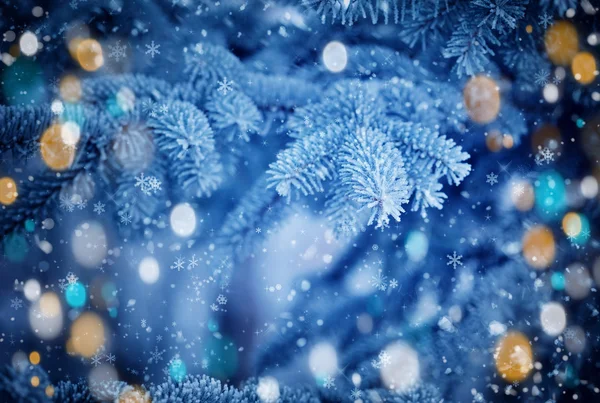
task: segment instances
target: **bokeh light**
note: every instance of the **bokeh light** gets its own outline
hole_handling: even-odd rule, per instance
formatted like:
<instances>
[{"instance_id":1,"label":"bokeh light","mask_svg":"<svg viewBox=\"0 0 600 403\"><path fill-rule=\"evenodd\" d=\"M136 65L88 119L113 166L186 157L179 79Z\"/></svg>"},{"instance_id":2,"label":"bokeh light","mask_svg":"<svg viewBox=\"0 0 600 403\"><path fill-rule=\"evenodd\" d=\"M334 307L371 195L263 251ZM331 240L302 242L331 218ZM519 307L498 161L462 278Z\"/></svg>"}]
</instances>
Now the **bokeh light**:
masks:
<instances>
[{"instance_id":1,"label":"bokeh light","mask_svg":"<svg viewBox=\"0 0 600 403\"><path fill-rule=\"evenodd\" d=\"M168 368L170 377L175 381L179 382L183 380L187 374L187 368L184 362L179 358L174 358L169 364Z\"/></svg>"},{"instance_id":2,"label":"bokeh light","mask_svg":"<svg viewBox=\"0 0 600 403\"><path fill-rule=\"evenodd\" d=\"M334 347L330 343L322 342L315 345L311 350L309 356L309 367L311 371L316 379L324 379L325 377L334 375L337 371L337 367L338 363L337 354Z\"/></svg>"},{"instance_id":3,"label":"bokeh light","mask_svg":"<svg viewBox=\"0 0 600 403\"><path fill-rule=\"evenodd\" d=\"M528 265L536 269L546 269L553 263L555 255L555 241L551 230L545 226L539 225L533 227L526 231L523 237L522 245L523 255Z\"/></svg>"},{"instance_id":4,"label":"bokeh light","mask_svg":"<svg viewBox=\"0 0 600 403\"><path fill-rule=\"evenodd\" d=\"M259 378L258 384L256 392L260 400L265 403L270 403L278 401L280 395L279 384L276 378L270 376Z\"/></svg>"},{"instance_id":5,"label":"bokeh light","mask_svg":"<svg viewBox=\"0 0 600 403\"><path fill-rule=\"evenodd\" d=\"M587 52L579 52L573 59L571 64L571 68L574 78L580 83L586 85L592 83L595 79L598 74L595 58L591 53Z\"/></svg>"},{"instance_id":6,"label":"bokeh light","mask_svg":"<svg viewBox=\"0 0 600 403\"><path fill-rule=\"evenodd\" d=\"M550 302L541 306L540 319L542 327L545 333L551 336L556 336L562 333L566 326L567 322L566 312L563 306L556 302Z\"/></svg>"},{"instance_id":7,"label":"bokeh light","mask_svg":"<svg viewBox=\"0 0 600 403\"><path fill-rule=\"evenodd\" d=\"M107 253L107 241L105 232L103 227L100 223L93 221L88 222L84 222L74 229L71 239L71 248L75 259L78 263L87 268L95 268L101 264Z\"/></svg>"},{"instance_id":8,"label":"bokeh light","mask_svg":"<svg viewBox=\"0 0 600 403\"><path fill-rule=\"evenodd\" d=\"M170 222L173 232L177 235L181 237L187 237L191 235L195 230L196 226L196 215L194 209L187 203L180 203L173 208L170 215Z\"/></svg>"},{"instance_id":9,"label":"bokeh light","mask_svg":"<svg viewBox=\"0 0 600 403\"><path fill-rule=\"evenodd\" d=\"M572 263L565 269L565 291L570 297L576 300L580 300L586 298L590 293L592 285L592 279L588 270L582 263Z\"/></svg>"},{"instance_id":10,"label":"bokeh light","mask_svg":"<svg viewBox=\"0 0 600 403\"><path fill-rule=\"evenodd\" d=\"M562 214L566 207L566 191L564 181L561 175L554 171L549 171L541 174L535 184L535 191L536 209L542 217L549 220L559 218Z\"/></svg>"},{"instance_id":11,"label":"bokeh light","mask_svg":"<svg viewBox=\"0 0 600 403\"><path fill-rule=\"evenodd\" d=\"M104 65L104 59L102 47L98 41L94 39L89 38L79 41L76 45L76 58L80 65L84 70L92 72L97 70Z\"/></svg>"},{"instance_id":12,"label":"bokeh light","mask_svg":"<svg viewBox=\"0 0 600 403\"><path fill-rule=\"evenodd\" d=\"M463 94L464 103L469 117L474 121L481 124L489 123L495 120L500 110L500 93L496 82L492 79L483 75L479 75L471 78L464 87Z\"/></svg>"},{"instance_id":13,"label":"bokeh light","mask_svg":"<svg viewBox=\"0 0 600 403\"><path fill-rule=\"evenodd\" d=\"M71 166L75 157L75 147L70 147L64 143L61 124L55 123L45 130L40 140L40 146L42 158L48 167L56 171L61 171L65 170Z\"/></svg>"},{"instance_id":14,"label":"bokeh light","mask_svg":"<svg viewBox=\"0 0 600 403\"><path fill-rule=\"evenodd\" d=\"M38 50L39 43L37 38L35 34L27 30L21 37L19 41L20 50L24 55L28 56L32 56L36 54Z\"/></svg>"},{"instance_id":15,"label":"bokeh light","mask_svg":"<svg viewBox=\"0 0 600 403\"><path fill-rule=\"evenodd\" d=\"M533 367L533 353L527 337L522 333L515 331L511 331L507 333L497 342L494 355L497 371L507 382L520 382L526 379Z\"/></svg>"},{"instance_id":16,"label":"bokeh light","mask_svg":"<svg viewBox=\"0 0 600 403\"><path fill-rule=\"evenodd\" d=\"M29 312L29 321L32 329L36 336L44 340L50 340L55 338L62 332L63 320L63 313L59 298L54 292L47 292L42 294L38 301L31 305Z\"/></svg>"},{"instance_id":17,"label":"bokeh light","mask_svg":"<svg viewBox=\"0 0 600 403\"><path fill-rule=\"evenodd\" d=\"M105 343L105 332L104 325L101 319L97 314L90 312L86 312L79 316L71 325L71 340L73 351L81 356L89 358L95 354Z\"/></svg>"},{"instance_id":18,"label":"bokeh light","mask_svg":"<svg viewBox=\"0 0 600 403\"><path fill-rule=\"evenodd\" d=\"M41 287L39 282L35 279L30 279L25 282L23 290L25 298L32 302L36 301L40 298L41 292Z\"/></svg>"},{"instance_id":19,"label":"bokeh light","mask_svg":"<svg viewBox=\"0 0 600 403\"><path fill-rule=\"evenodd\" d=\"M18 195L17 190L17 186L15 182L12 178L8 177L0 178L0 203L4 205L9 205L15 202Z\"/></svg>"},{"instance_id":20,"label":"bokeh light","mask_svg":"<svg viewBox=\"0 0 600 403\"><path fill-rule=\"evenodd\" d=\"M86 301L86 290L84 285L77 281L68 285L65 291L65 297L68 304L73 308L79 308L83 307Z\"/></svg>"},{"instance_id":21,"label":"bokeh light","mask_svg":"<svg viewBox=\"0 0 600 403\"><path fill-rule=\"evenodd\" d=\"M544 41L547 55L554 64L568 66L576 55L579 49L579 43L577 30L571 22L565 21L557 21L546 31Z\"/></svg>"},{"instance_id":22,"label":"bokeh light","mask_svg":"<svg viewBox=\"0 0 600 403\"><path fill-rule=\"evenodd\" d=\"M414 262L418 262L424 259L427 255L429 247L429 241L427 237L423 232L419 231L411 231L407 236L405 243L405 249L408 256L410 260Z\"/></svg>"},{"instance_id":23,"label":"bokeh light","mask_svg":"<svg viewBox=\"0 0 600 403\"><path fill-rule=\"evenodd\" d=\"M155 283L158 279L160 274L160 270L158 261L152 256L143 258L139 265L139 275L143 282L147 284L151 284Z\"/></svg>"},{"instance_id":24,"label":"bokeh light","mask_svg":"<svg viewBox=\"0 0 600 403\"><path fill-rule=\"evenodd\" d=\"M417 352L408 344L402 341L398 341L389 345L384 349L384 353L389 359L389 364L381 365L380 369L380 373L383 383L387 388L392 389L400 393L404 392L417 385L420 380L420 361Z\"/></svg>"},{"instance_id":25,"label":"bokeh light","mask_svg":"<svg viewBox=\"0 0 600 403\"><path fill-rule=\"evenodd\" d=\"M326 45L323 51L323 62L326 68L330 71L334 73L338 73L344 70L347 64L348 58L346 47L341 42L337 41L332 41Z\"/></svg>"}]
</instances>

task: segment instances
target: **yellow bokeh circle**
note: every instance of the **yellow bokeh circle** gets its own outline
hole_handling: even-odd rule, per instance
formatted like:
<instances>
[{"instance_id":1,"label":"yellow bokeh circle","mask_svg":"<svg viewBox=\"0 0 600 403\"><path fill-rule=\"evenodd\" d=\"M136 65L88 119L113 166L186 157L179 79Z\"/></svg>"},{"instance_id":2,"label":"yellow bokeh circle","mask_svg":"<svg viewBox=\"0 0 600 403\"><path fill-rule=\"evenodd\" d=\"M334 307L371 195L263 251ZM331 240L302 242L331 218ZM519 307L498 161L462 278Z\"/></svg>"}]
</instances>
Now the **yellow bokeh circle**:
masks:
<instances>
[{"instance_id":1,"label":"yellow bokeh circle","mask_svg":"<svg viewBox=\"0 0 600 403\"><path fill-rule=\"evenodd\" d=\"M31 364L35 365L39 364L41 359L40 354L36 351L30 352L29 359L31 363Z\"/></svg>"},{"instance_id":2,"label":"yellow bokeh circle","mask_svg":"<svg viewBox=\"0 0 600 403\"><path fill-rule=\"evenodd\" d=\"M56 171L62 171L68 169L74 161L75 153L75 148L70 144L65 143L65 137L63 134L63 128L61 124L55 123L48 128L43 134L40 140L41 153L43 161L45 162L48 167Z\"/></svg>"},{"instance_id":3,"label":"yellow bokeh circle","mask_svg":"<svg viewBox=\"0 0 600 403\"><path fill-rule=\"evenodd\" d=\"M493 79L482 75L478 75L473 77L468 81L463 90L463 98L467 113L472 120L482 124L489 123L495 120L500 110L500 95L498 87L496 83Z\"/></svg>"},{"instance_id":4,"label":"yellow bokeh circle","mask_svg":"<svg viewBox=\"0 0 600 403\"><path fill-rule=\"evenodd\" d=\"M17 191L17 187L15 182L12 178L8 177L0 178L0 203L4 205L9 205L13 203L16 199L18 195Z\"/></svg>"},{"instance_id":5,"label":"yellow bokeh circle","mask_svg":"<svg viewBox=\"0 0 600 403\"><path fill-rule=\"evenodd\" d=\"M99 316L94 313L88 312L83 314L74 321L71 327L71 337L72 347L75 353L88 358L94 355L105 343L105 334L103 322Z\"/></svg>"},{"instance_id":6,"label":"yellow bokeh circle","mask_svg":"<svg viewBox=\"0 0 600 403\"><path fill-rule=\"evenodd\" d=\"M551 230L542 225L538 225L531 228L524 234L522 244L523 255L528 265L536 269L541 270L548 268L553 263L555 255L555 241Z\"/></svg>"},{"instance_id":7,"label":"yellow bokeh circle","mask_svg":"<svg viewBox=\"0 0 600 403\"><path fill-rule=\"evenodd\" d=\"M104 60L102 47L98 41L94 39L84 39L77 43L76 54L77 60L83 69L87 71L95 71L104 65Z\"/></svg>"},{"instance_id":8,"label":"yellow bokeh circle","mask_svg":"<svg viewBox=\"0 0 600 403\"><path fill-rule=\"evenodd\" d=\"M571 22L565 21L558 21L551 26L546 32L544 40L547 54L550 59L554 64L568 66L576 55L579 49L578 33L575 27Z\"/></svg>"},{"instance_id":9,"label":"yellow bokeh circle","mask_svg":"<svg viewBox=\"0 0 600 403\"><path fill-rule=\"evenodd\" d=\"M515 331L509 331L496 344L494 357L497 370L504 379L509 382L520 382L527 378L533 367L533 353L527 337L522 333Z\"/></svg>"},{"instance_id":10,"label":"yellow bokeh circle","mask_svg":"<svg viewBox=\"0 0 600 403\"><path fill-rule=\"evenodd\" d=\"M596 62L594 57L591 53L587 52L579 52L573 59L571 64L571 68L574 78L580 83L585 85L593 82L598 74Z\"/></svg>"}]
</instances>

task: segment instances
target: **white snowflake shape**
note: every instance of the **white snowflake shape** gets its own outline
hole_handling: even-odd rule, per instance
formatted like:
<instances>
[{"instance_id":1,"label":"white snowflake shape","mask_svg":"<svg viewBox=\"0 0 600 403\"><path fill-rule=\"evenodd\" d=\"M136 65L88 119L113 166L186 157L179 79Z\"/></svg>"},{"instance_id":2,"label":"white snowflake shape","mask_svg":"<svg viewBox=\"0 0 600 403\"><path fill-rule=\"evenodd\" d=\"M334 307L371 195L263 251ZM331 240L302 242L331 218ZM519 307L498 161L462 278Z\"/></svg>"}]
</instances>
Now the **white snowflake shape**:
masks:
<instances>
[{"instance_id":1,"label":"white snowflake shape","mask_svg":"<svg viewBox=\"0 0 600 403\"><path fill-rule=\"evenodd\" d=\"M387 288L387 278L386 276L382 274L382 270L380 269L377 274L372 276L370 281L373 286L377 289L381 291L385 291Z\"/></svg>"},{"instance_id":2,"label":"white snowflake shape","mask_svg":"<svg viewBox=\"0 0 600 403\"><path fill-rule=\"evenodd\" d=\"M179 256L181 257L176 258L175 262L169 267L172 269L176 269L179 273L179 271L183 270L185 262L183 258L183 257Z\"/></svg>"},{"instance_id":3,"label":"white snowflake shape","mask_svg":"<svg viewBox=\"0 0 600 403\"><path fill-rule=\"evenodd\" d=\"M371 365L376 369L385 368L389 365L391 364L391 356L385 351L381 351L378 356L378 358L371 361Z\"/></svg>"},{"instance_id":4,"label":"white snowflake shape","mask_svg":"<svg viewBox=\"0 0 600 403\"><path fill-rule=\"evenodd\" d=\"M75 203L75 206L80 210L82 210L86 208L87 206L87 200L79 198L78 199Z\"/></svg>"},{"instance_id":5,"label":"white snowflake shape","mask_svg":"<svg viewBox=\"0 0 600 403\"><path fill-rule=\"evenodd\" d=\"M362 397L363 392L359 389L357 388L355 388L351 391L350 396L351 400L355 401L361 399Z\"/></svg>"},{"instance_id":6,"label":"white snowflake shape","mask_svg":"<svg viewBox=\"0 0 600 403\"><path fill-rule=\"evenodd\" d=\"M99 215L105 212L105 204L99 201L93 205L93 211L97 214Z\"/></svg>"},{"instance_id":7,"label":"white snowflake shape","mask_svg":"<svg viewBox=\"0 0 600 403\"><path fill-rule=\"evenodd\" d=\"M389 287L390 289L394 289L398 287L398 281L395 279L391 279L389 283Z\"/></svg>"},{"instance_id":8,"label":"white snowflake shape","mask_svg":"<svg viewBox=\"0 0 600 403\"><path fill-rule=\"evenodd\" d=\"M462 259L462 255L457 255L457 252L455 251L454 250L453 255L447 255L448 260L447 265L452 265L454 270L455 269L458 267L456 266L462 266L463 264L461 260Z\"/></svg>"},{"instance_id":9,"label":"white snowflake shape","mask_svg":"<svg viewBox=\"0 0 600 403\"><path fill-rule=\"evenodd\" d=\"M105 354L106 362L110 363L111 364L115 362L116 360L116 356L110 353L109 354Z\"/></svg>"},{"instance_id":10,"label":"white snowflake shape","mask_svg":"<svg viewBox=\"0 0 600 403\"><path fill-rule=\"evenodd\" d=\"M148 363L156 363L163 360L163 358L162 356L165 352L165 350L159 351L156 345L154 351L151 351L150 354L150 358L148 359Z\"/></svg>"},{"instance_id":11,"label":"white snowflake shape","mask_svg":"<svg viewBox=\"0 0 600 403\"><path fill-rule=\"evenodd\" d=\"M518 183L513 185L513 194L518 197L523 195L525 192L525 188L523 184L522 183Z\"/></svg>"},{"instance_id":12,"label":"white snowflake shape","mask_svg":"<svg viewBox=\"0 0 600 403\"><path fill-rule=\"evenodd\" d=\"M155 44L155 42L153 40L150 45L147 44L145 45L147 49L145 53L146 54L150 54L153 59L156 54L160 54L160 52L158 49L159 49L161 45Z\"/></svg>"},{"instance_id":13,"label":"white snowflake shape","mask_svg":"<svg viewBox=\"0 0 600 403\"><path fill-rule=\"evenodd\" d=\"M543 14L539 16L539 21L538 23L539 25L544 27L544 29L547 29L549 25L552 25L553 21L553 17L544 12Z\"/></svg>"},{"instance_id":14,"label":"white snowflake shape","mask_svg":"<svg viewBox=\"0 0 600 403\"><path fill-rule=\"evenodd\" d=\"M136 182L134 186L139 188L145 195L150 196L157 193L161 188L161 181L156 178L157 177L151 176L145 176L143 171L139 176L135 177Z\"/></svg>"},{"instance_id":15,"label":"white snowflake shape","mask_svg":"<svg viewBox=\"0 0 600 403\"><path fill-rule=\"evenodd\" d=\"M492 186L497 183L498 183L498 175L493 172L489 173L491 174L486 175L486 183L487 183L491 186Z\"/></svg>"},{"instance_id":16,"label":"white snowflake shape","mask_svg":"<svg viewBox=\"0 0 600 403\"><path fill-rule=\"evenodd\" d=\"M198 259L197 259L195 254L193 254L192 258L188 260L188 270L190 270L198 266Z\"/></svg>"},{"instance_id":17,"label":"white snowflake shape","mask_svg":"<svg viewBox=\"0 0 600 403\"><path fill-rule=\"evenodd\" d=\"M22 300L16 296L15 298L10 300L10 305L12 309L18 310L23 307L23 300Z\"/></svg>"},{"instance_id":18,"label":"white snowflake shape","mask_svg":"<svg viewBox=\"0 0 600 403\"><path fill-rule=\"evenodd\" d=\"M115 45L108 45L109 50L109 54L108 57L114 59L118 63L121 59L126 57L126 52L127 46L125 45L121 45L121 41L117 40Z\"/></svg>"},{"instance_id":19,"label":"white snowflake shape","mask_svg":"<svg viewBox=\"0 0 600 403\"><path fill-rule=\"evenodd\" d=\"M120 223L127 226L128 225L132 223L133 216L129 213L125 212L121 212L120 214L119 212L120 219Z\"/></svg>"},{"instance_id":20,"label":"white snowflake shape","mask_svg":"<svg viewBox=\"0 0 600 403\"><path fill-rule=\"evenodd\" d=\"M391 357L387 352L383 351L378 355L380 366L384 368L391 364Z\"/></svg>"},{"instance_id":21,"label":"white snowflake shape","mask_svg":"<svg viewBox=\"0 0 600 403\"><path fill-rule=\"evenodd\" d=\"M66 277L66 281L68 282L68 285L72 285L76 283L78 281L78 277L72 272L69 272Z\"/></svg>"},{"instance_id":22,"label":"white snowflake shape","mask_svg":"<svg viewBox=\"0 0 600 403\"><path fill-rule=\"evenodd\" d=\"M223 95L225 95L229 93L229 92L233 90L233 84L236 82L232 81L229 81L225 76L222 81L218 81L219 86L217 90Z\"/></svg>"},{"instance_id":23,"label":"white snowflake shape","mask_svg":"<svg viewBox=\"0 0 600 403\"><path fill-rule=\"evenodd\" d=\"M328 389L329 389L335 386L335 379L329 375L325 377L325 378L323 381L323 386Z\"/></svg>"},{"instance_id":24,"label":"white snowflake shape","mask_svg":"<svg viewBox=\"0 0 600 403\"><path fill-rule=\"evenodd\" d=\"M227 303L227 299L224 295L220 294L219 294L216 300L220 305L225 305Z\"/></svg>"},{"instance_id":25,"label":"white snowflake shape","mask_svg":"<svg viewBox=\"0 0 600 403\"><path fill-rule=\"evenodd\" d=\"M102 362L102 354L98 353L97 353L91 358L91 362L94 367L95 367L99 366Z\"/></svg>"},{"instance_id":26,"label":"white snowflake shape","mask_svg":"<svg viewBox=\"0 0 600 403\"><path fill-rule=\"evenodd\" d=\"M60 199L60 208L68 212L73 212L75 208L75 205L70 197L61 194Z\"/></svg>"},{"instance_id":27,"label":"white snowflake shape","mask_svg":"<svg viewBox=\"0 0 600 403\"><path fill-rule=\"evenodd\" d=\"M554 161L554 152L548 148L546 147L542 149L541 149L536 156L536 162L539 166L543 163L549 164L549 163Z\"/></svg>"},{"instance_id":28,"label":"white snowflake shape","mask_svg":"<svg viewBox=\"0 0 600 403\"><path fill-rule=\"evenodd\" d=\"M549 83L550 72L544 69L542 69L535 73L534 77L535 83L539 85L540 86L544 86Z\"/></svg>"}]
</instances>

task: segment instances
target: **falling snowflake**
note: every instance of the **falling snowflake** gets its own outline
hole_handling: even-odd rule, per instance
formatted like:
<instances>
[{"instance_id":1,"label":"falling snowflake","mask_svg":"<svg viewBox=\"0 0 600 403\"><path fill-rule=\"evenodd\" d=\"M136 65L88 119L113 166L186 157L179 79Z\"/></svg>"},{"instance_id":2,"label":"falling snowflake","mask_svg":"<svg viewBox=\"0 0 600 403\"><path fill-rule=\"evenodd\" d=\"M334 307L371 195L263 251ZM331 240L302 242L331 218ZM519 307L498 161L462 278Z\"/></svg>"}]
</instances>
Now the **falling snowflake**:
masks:
<instances>
[{"instance_id":1,"label":"falling snowflake","mask_svg":"<svg viewBox=\"0 0 600 403\"><path fill-rule=\"evenodd\" d=\"M102 361L102 357L103 355L99 353L96 353L91 359L91 364L95 367L101 365Z\"/></svg>"},{"instance_id":2,"label":"falling snowflake","mask_svg":"<svg viewBox=\"0 0 600 403\"><path fill-rule=\"evenodd\" d=\"M498 175L493 172L489 173L491 174L486 175L486 183L490 184L490 186L492 186L497 183L498 183Z\"/></svg>"},{"instance_id":3,"label":"falling snowflake","mask_svg":"<svg viewBox=\"0 0 600 403\"><path fill-rule=\"evenodd\" d=\"M99 215L105 212L105 204L99 201L93 205L93 211L97 214Z\"/></svg>"},{"instance_id":4,"label":"falling snowflake","mask_svg":"<svg viewBox=\"0 0 600 403\"><path fill-rule=\"evenodd\" d=\"M227 299L224 295L220 294L219 294L216 300L220 305L225 305L227 303Z\"/></svg>"},{"instance_id":5,"label":"falling snowflake","mask_svg":"<svg viewBox=\"0 0 600 403\"><path fill-rule=\"evenodd\" d=\"M371 361L371 365L375 368L377 369L381 368L385 368L391 364L391 356L385 351L381 351L378 356L378 358Z\"/></svg>"},{"instance_id":6,"label":"falling snowflake","mask_svg":"<svg viewBox=\"0 0 600 403\"><path fill-rule=\"evenodd\" d=\"M323 381L323 386L328 389L335 386L335 379L329 375L325 377L325 378Z\"/></svg>"},{"instance_id":7,"label":"falling snowflake","mask_svg":"<svg viewBox=\"0 0 600 403\"><path fill-rule=\"evenodd\" d=\"M452 265L454 270L455 269L458 267L456 266L462 266L463 264L461 260L462 259L462 255L457 255L457 252L455 251L454 250L453 255L447 255L448 260L447 265Z\"/></svg>"},{"instance_id":8,"label":"falling snowflake","mask_svg":"<svg viewBox=\"0 0 600 403\"><path fill-rule=\"evenodd\" d=\"M87 206L87 200L79 198L78 199L75 203L75 206L80 210L82 210L86 208Z\"/></svg>"},{"instance_id":9,"label":"falling snowflake","mask_svg":"<svg viewBox=\"0 0 600 403\"><path fill-rule=\"evenodd\" d=\"M394 289L398 287L398 281L395 279L391 279L389 283L389 287L390 289Z\"/></svg>"},{"instance_id":10,"label":"falling snowflake","mask_svg":"<svg viewBox=\"0 0 600 403\"><path fill-rule=\"evenodd\" d=\"M219 310L219 307L215 304L214 303L210 305L211 310L215 312Z\"/></svg>"},{"instance_id":11,"label":"falling snowflake","mask_svg":"<svg viewBox=\"0 0 600 403\"><path fill-rule=\"evenodd\" d=\"M539 150L535 157L535 161L537 165L541 165L545 163L549 164L554 161L554 152L548 148L546 147L544 148Z\"/></svg>"},{"instance_id":12,"label":"falling snowflake","mask_svg":"<svg viewBox=\"0 0 600 403\"><path fill-rule=\"evenodd\" d=\"M10 300L10 305L12 309L18 310L23 307L23 300L22 300L16 296L15 298Z\"/></svg>"},{"instance_id":13,"label":"falling snowflake","mask_svg":"<svg viewBox=\"0 0 600 403\"><path fill-rule=\"evenodd\" d=\"M549 82L550 72L544 69L542 69L535 73L534 78L536 84L541 86L545 86Z\"/></svg>"},{"instance_id":14,"label":"falling snowflake","mask_svg":"<svg viewBox=\"0 0 600 403\"><path fill-rule=\"evenodd\" d=\"M124 225L128 225L132 223L133 216L130 213L126 212L121 212L119 213L120 219L120 223Z\"/></svg>"},{"instance_id":15,"label":"falling snowflake","mask_svg":"<svg viewBox=\"0 0 600 403\"><path fill-rule=\"evenodd\" d=\"M523 184L522 183L518 183L513 185L513 194L518 197L523 195L525 192L525 188Z\"/></svg>"},{"instance_id":16,"label":"falling snowflake","mask_svg":"<svg viewBox=\"0 0 600 403\"><path fill-rule=\"evenodd\" d=\"M108 353L110 354L105 354L106 362L113 364L116 360L116 356L113 354L112 354Z\"/></svg>"},{"instance_id":17,"label":"falling snowflake","mask_svg":"<svg viewBox=\"0 0 600 403\"><path fill-rule=\"evenodd\" d=\"M188 260L188 270L190 270L198 266L198 259L197 259L195 254L193 254L192 258Z\"/></svg>"},{"instance_id":18,"label":"falling snowflake","mask_svg":"<svg viewBox=\"0 0 600 403\"><path fill-rule=\"evenodd\" d=\"M147 49L145 53L146 54L150 54L153 59L156 54L160 54L160 52L158 49L159 49L161 45L155 44L155 42L153 40L150 45L147 44L145 45Z\"/></svg>"},{"instance_id":19,"label":"falling snowflake","mask_svg":"<svg viewBox=\"0 0 600 403\"><path fill-rule=\"evenodd\" d=\"M156 103L149 99L142 101L142 111L151 115L153 115L157 113L158 107L157 103Z\"/></svg>"},{"instance_id":20,"label":"falling snowflake","mask_svg":"<svg viewBox=\"0 0 600 403\"><path fill-rule=\"evenodd\" d=\"M165 352L165 350L159 351L156 345L154 351L151 351L150 354L150 358L148 359L148 363L158 363L158 362L163 360L162 354L163 355Z\"/></svg>"},{"instance_id":21,"label":"falling snowflake","mask_svg":"<svg viewBox=\"0 0 600 403\"><path fill-rule=\"evenodd\" d=\"M386 276L382 274L382 270L380 269L377 274L372 276L371 279L370 283L377 289L381 291L385 291L387 288L387 278Z\"/></svg>"},{"instance_id":22,"label":"falling snowflake","mask_svg":"<svg viewBox=\"0 0 600 403\"><path fill-rule=\"evenodd\" d=\"M121 59L126 57L126 52L127 46L125 45L121 45L121 41L117 40L115 45L108 45L109 50L109 54L108 57L114 59L118 63Z\"/></svg>"},{"instance_id":23,"label":"falling snowflake","mask_svg":"<svg viewBox=\"0 0 600 403\"><path fill-rule=\"evenodd\" d=\"M363 392L359 389L355 388L351 391L350 395L350 399L354 401L358 400L362 398Z\"/></svg>"},{"instance_id":24,"label":"falling snowflake","mask_svg":"<svg viewBox=\"0 0 600 403\"><path fill-rule=\"evenodd\" d=\"M170 267L171 269L175 269L178 271L179 271L183 270L185 262L185 260L180 255Z\"/></svg>"},{"instance_id":25,"label":"falling snowflake","mask_svg":"<svg viewBox=\"0 0 600 403\"><path fill-rule=\"evenodd\" d=\"M60 199L60 208L68 212L73 212L75 208L75 204L73 202L71 198L65 195L61 195L59 201Z\"/></svg>"},{"instance_id":26,"label":"falling snowflake","mask_svg":"<svg viewBox=\"0 0 600 403\"><path fill-rule=\"evenodd\" d=\"M225 76L222 81L218 81L219 86L217 90L223 95L225 95L229 93L229 92L233 90L233 84L236 82L232 81L229 81Z\"/></svg>"},{"instance_id":27,"label":"falling snowflake","mask_svg":"<svg viewBox=\"0 0 600 403\"><path fill-rule=\"evenodd\" d=\"M168 113L169 109L169 106L166 104L161 104L159 107L159 112L163 114L164 114Z\"/></svg>"},{"instance_id":28,"label":"falling snowflake","mask_svg":"<svg viewBox=\"0 0 600 403\"><path fill-rule=\"evenodd\" d=\"M546 29L548 28L548 26L552 25L553 21L553 17L552 16L547 14L548 13L543 13L543 14L539 16L539 20L538 24Z\"/></svg>"},{"instance_id":29,"label":"falling snowflake","mask_svg":"<svg viewBox=\"0 0 600 403\"><path fill-rule=\"evenodd\" d=\"M72 272L69 272L66 277L66 281L68 282L68 285L72 285L76 283L78 281L78 277Z\"/></svg>"},{"instance_id":30,"label":"falling snowflake","mask_svg":"<svg viewBox=\"0 0 600 403\"><path fill-rule=\"evenodd\" d=\"M142 192L146 195L151 196L149 195L156 194L161 188L161 181L156 178L157 177L151 176L145 176L143 172L139 176L135 177L136 182L134 186L139 187Z\"/></svg>"}]
</instances>

